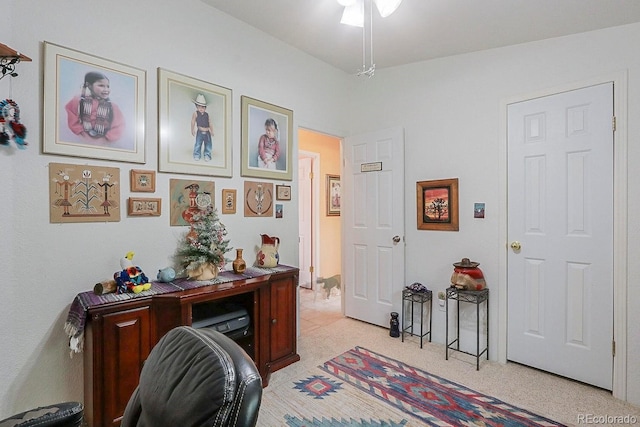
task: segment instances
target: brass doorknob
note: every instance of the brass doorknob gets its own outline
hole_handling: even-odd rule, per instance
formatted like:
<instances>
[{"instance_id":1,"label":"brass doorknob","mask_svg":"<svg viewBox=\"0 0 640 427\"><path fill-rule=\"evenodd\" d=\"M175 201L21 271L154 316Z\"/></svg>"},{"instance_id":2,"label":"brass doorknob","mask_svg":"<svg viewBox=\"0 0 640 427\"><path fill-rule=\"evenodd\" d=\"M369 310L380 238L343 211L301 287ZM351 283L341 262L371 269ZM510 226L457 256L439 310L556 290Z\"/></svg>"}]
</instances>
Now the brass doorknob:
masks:
<instances>
[{"instance_id":1,"label":"brass doorknob","mask_svg":"<svg viewBox=\"0 0 640 427\"><path fill-rule=\"evenodd\" d=\"M521 249L521 245L520 242L516 241L513 241L510 245L511 248L516 251Z\"/></svg>"}]
</instances>

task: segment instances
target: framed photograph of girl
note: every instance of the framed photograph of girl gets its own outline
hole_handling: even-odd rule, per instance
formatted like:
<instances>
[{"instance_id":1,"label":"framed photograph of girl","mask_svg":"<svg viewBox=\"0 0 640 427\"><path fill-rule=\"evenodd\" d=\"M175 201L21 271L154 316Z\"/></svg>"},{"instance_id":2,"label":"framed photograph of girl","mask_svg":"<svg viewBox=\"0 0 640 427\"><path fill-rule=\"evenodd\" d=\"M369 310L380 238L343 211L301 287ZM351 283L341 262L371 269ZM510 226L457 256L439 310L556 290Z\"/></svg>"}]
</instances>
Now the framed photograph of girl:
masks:
<instances>
[{"instance_id":1,"label":"framed photograph of girl","mask_svg":"<svg viewBox=\"0 0 640 427\"><path fill-rule=\"evenodd\" d=\"M138 163L145 163L145 111L146 75L145 71L50 43L44 42L44 134L43 153Z\"/></svg>"},{"instance_id":2,"label":"framed photograph of girl","mask_svg":"<svg viewBox=\"0 0 640 427\"><path fill-rule=\"evenodd\" d=\"M213 176L232 177L231 153L232 90L190 77L159 68L158 75L159 150L158 171Z\"/></svg>"},{"instance_id":3,"label":"framed photograph of girl","mask_svg":"<svg viewBox=\"0 0 640 427\"><path fill-rule=\"evenodd\" d=\"M291 181L293 176L292 171L293 111L244 96L241 96L242 107L242 149L241 176L284 180Z\"/></svg>"}]
</instances>

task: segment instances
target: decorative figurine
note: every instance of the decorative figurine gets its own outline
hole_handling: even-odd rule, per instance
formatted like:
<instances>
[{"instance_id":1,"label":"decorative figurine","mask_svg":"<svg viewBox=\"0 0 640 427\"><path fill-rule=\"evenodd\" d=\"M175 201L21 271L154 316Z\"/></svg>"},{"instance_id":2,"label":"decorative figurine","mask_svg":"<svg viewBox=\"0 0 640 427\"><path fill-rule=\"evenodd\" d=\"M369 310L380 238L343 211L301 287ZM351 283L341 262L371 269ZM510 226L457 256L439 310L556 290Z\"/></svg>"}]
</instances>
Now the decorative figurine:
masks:
<instances>
[{"instance_id":1,"label":"decorative figurine","mask_svg":"<svg viewBox=\"0 0 640 427\"><path fill-rule=\"evenodd\" d=\"M170 282L175 279L176 275L176 273L174 269L170 267L165 267L167 268L161 269L159 270L157 274L157 280L161 282Z\"/></svg>"},{"instance_id":2,"label":"decorative figurine","mask_svg":"<svg viewBox=\"0 0 640 427\"><path fill-rule=\"evenodd\" d=\"M120 294L128 292L138 293L150 289L151 285L147 277L139 266L135 266L132 261L135 252L129 251L120 261L121 271L115 272L113 277L117 285L116 292Z\"/></svg>"},{"instance_id":3,"label":"decorative figurine","mask_svg":"<svg viewBox=\"0 0 640 427\"><path fill-rule=\"evenodd\" d=\"M486 288L486 283L482 271L478 268L479 263L470 261L469 258L464 258L459 262L454 264L454 271L450 279L452 286L462 290L469 290L478 291Z\"/></svg>"},{"instance_id":4,"label":"decorative figurine","mask_svg":"<svg viewBox=\"0 0 640 427\"><path fill-rule=\"evenodd\" d=\"M400 335L399 325L398 314L397 312L391 312L390 315L391 316L390 323L390 328L389 335L392 337L399 337Z\"/></svg>"}]
</instances>

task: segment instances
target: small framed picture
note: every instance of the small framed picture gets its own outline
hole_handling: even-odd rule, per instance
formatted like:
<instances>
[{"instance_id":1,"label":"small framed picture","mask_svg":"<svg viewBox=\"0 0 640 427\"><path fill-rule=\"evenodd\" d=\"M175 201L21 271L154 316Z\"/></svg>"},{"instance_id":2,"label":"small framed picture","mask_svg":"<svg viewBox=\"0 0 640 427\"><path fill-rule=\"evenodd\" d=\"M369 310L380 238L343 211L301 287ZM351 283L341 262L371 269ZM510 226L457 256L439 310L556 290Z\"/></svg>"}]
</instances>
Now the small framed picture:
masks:
<instances>
[{"instance_id":1,"label":"small framed picture","mask_svg":"<svg viewBox=\"0 0 640 427\"><path fill-rule=\"evenodd\" d=\"M156 178L155 171L147 170L142 170L132 169L130 172L130 190L133 192L155 192L155 184Z\"/></svg>"},{"instance_id":2,"label":"small framed picture","mask_svg":"<svg viewBox=\"0 0 640 427\"><path fill-rule=\"evenodd\" d=\"M128 216L161 216L161 198L148 198L130 197L128 200Z\"/></svg>"},{"instance_id":3,"label":"small framed picture","mask_svg":"<svg viewBox=\"0 0 640 427\"><path fill-rule=\"evenodd\" d=\"M236 206L237 190L233 189L222 189L222 203L221 214L236 214Z\"/></svg>"},{"instance_id":4,"label":"small framed picture","mask_svg":"<svg viewBox=\"0 0 640 427\"><path fill-rule=\"evenodd\" d=\"M327 216L339 216L341 209L341 190L340 175L327 175L326 183L327 213L326 211Z\"/></svg>"},{"instance_id":5,"label":"small framed picture","mask_svg":"<svg viewBox=\"0 0 640 427\"><path fill-rule=\"evenodd\" d=\"M447 179L424 181L417 182L416 186L417 194L417 229L424 230L459 231L458 202L458 178Z\"/></svg>"},{"instance_id":6,"label":"small framed picture","mask_svg":"<svg viewBox=\"0 0 640 427\"><path fill-rule=\"evenodd\" d=\"M276 200L291 200L291 186L287 185L276 185Z\"/></svg>"}]
</instances>

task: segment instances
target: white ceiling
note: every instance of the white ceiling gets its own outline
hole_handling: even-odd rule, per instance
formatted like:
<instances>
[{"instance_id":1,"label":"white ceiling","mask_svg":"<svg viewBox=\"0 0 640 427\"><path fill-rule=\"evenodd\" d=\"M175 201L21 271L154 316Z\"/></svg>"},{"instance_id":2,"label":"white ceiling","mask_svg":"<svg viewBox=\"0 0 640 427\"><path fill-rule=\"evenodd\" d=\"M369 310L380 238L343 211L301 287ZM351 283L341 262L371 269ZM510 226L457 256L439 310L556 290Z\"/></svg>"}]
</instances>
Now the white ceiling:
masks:
<instances>
[{"instance_id":1,"label":"white ceiling","mask_svg":"<svg viewBox=\"0 0 640 427\"><path fill-rule=\"evenodd\" d=\"M404 0L395 13L384 19L374 10L374 61L378 69L458 54L500 47L632 23L640 21L640 0ZM345 25L339 23L343 8L334 0L200 0L207 4L348 73L355 73L363 67L363 46L362 29Z\"/></svg>"}]
</instances>

